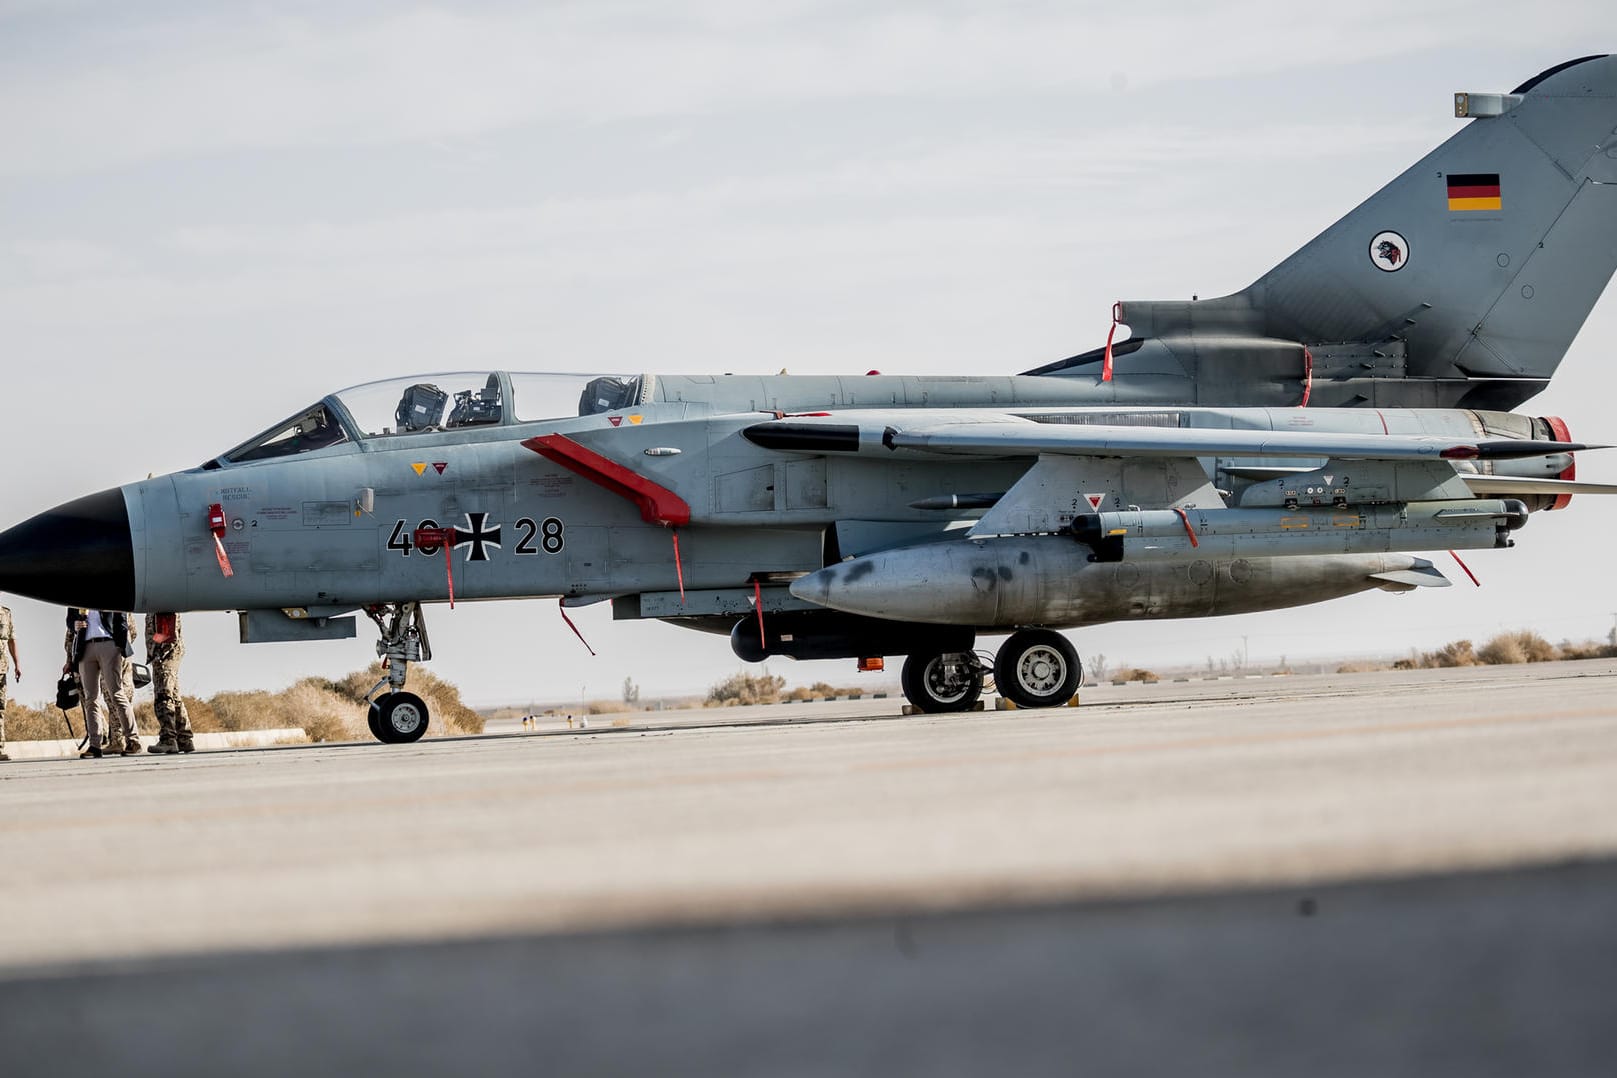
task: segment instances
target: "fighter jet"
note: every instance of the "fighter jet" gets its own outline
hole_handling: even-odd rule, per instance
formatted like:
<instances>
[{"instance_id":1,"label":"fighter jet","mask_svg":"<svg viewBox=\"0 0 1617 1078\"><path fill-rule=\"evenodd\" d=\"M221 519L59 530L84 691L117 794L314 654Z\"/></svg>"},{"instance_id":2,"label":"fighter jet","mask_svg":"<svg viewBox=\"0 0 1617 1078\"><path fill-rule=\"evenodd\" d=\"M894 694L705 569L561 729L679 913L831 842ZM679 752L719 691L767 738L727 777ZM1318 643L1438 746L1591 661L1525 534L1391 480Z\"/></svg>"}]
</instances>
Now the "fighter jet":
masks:
<instances>
[{"instance_id":1,"label":"fighter jet","mask_svg":"<svg viewBox=\"0 0 1617 1078\"><path fill-rule=\"evenodd\" d=\"M1576 480L1573 454L1586 449L1559 419L1510 412L1545 386L1617 263L1617 59L1601 56L1562 63L1505 94L1457 94L1460 131L1247 289L1221 299L1117 304L1128 339L1022 373L982 377L455 373L387 380L333 393L195 468L95 493L41 513L0 535L0 587L52 603L130 610L237 610L242 642L352 638L361 612L376 626L386 674L371 692L370 728L382 742L413 742L429 727L427 705L404 689L407 664L431 658L424 606L470 600L557 598L564 608L609 599L616 619L652 618L727 635L737 656L877 659L901 654L906 697L929 713L970 708L992 675L999 693L1025 707L1060 706L1077 691L1083 667L1063 629L1122 620L1203 617L1298 606L1376 588L1398 592L1450 583L1420 551L1510 546L1533 510L1564 509L1573 494L1617 489ZM1009 634L990 661L976 654L978 636Z\"/></svg>"}]
</instances>

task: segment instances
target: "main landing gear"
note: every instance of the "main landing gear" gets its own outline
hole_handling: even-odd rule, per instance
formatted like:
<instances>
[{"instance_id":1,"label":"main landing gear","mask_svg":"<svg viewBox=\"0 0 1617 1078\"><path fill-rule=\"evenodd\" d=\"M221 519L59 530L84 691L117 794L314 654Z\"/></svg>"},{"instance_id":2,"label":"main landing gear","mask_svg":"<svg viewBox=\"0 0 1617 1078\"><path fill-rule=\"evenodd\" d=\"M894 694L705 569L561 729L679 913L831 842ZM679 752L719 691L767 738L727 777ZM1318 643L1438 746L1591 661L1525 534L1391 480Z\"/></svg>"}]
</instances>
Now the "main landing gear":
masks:
<instances>
[{"instance_id":1,"label":"main landing gear","mask_svg":"<svg viewBox=\"0 0 1617 1078\"><path fill-rule=\"evenodd\" d=\"M942 713L970 710L984 689L985 675L992 673L996 690L1021 708L1057 707L1066 704L1077 691L1082 678L1082 667L1074 646L1061 634L1052 630L1030 629L1015 632L1001 646L991 668L973 652L916 652L907 657L902 670L902 688L910 703L925 713Z\"/></svg>"},{"instance_id":2,"label":"main landing gear","mask_svg":"<svg viewBox=\"0 0 1617 1078\"><path fill-rule=\"evenodd\" d=\"M994 663L995 684L1000 694L1022 708L1039 708L1065 705L1076 693L1082 678L1082 668L1074 646L1061 634L1052 630L1033 629L1016 632L1001 645Z\"/></svg>"},{"instance_id":3,"label":"main landing gear","mask_svg":"<svg viewBox=\"0 0 1617 1078\"><path fill-rule=\"evenodd\" d=\"M977 702L983 689L985 668L975 654L969 652L930 652L914 653L907 657L902 668L901 681L905 696L914 706L927 713L942 713L968 710Z\"/></svg>"},{"instance_id":4,"label":"main landing gear","mask_svg":"<svg viewBox=\"0 0 1617 1078\"><path fill-rule=\"evenodd\" d=\"M420 603L415 602L383 604L367 607L365 612L377 626L381 635L376 652L385 665L386 675L365 696L370 702L367 720L370 731L380 742L397 744L418 741L428 728L429 711L425 702L415 694L403 691L409 662L430 660L431 650ZM386 686L387 692L377 695Z\"/></svg>"}]
</instances>

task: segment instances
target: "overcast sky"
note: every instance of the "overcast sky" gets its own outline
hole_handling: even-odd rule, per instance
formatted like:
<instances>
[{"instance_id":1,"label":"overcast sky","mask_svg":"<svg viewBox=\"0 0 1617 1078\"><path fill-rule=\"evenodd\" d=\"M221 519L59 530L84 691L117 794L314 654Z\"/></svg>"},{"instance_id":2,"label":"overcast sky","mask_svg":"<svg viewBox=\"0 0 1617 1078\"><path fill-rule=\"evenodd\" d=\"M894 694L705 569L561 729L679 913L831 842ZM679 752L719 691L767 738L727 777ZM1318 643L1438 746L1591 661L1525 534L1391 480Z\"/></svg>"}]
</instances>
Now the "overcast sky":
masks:
<instances>
[{"instance_id":1,"label":"overcast sky","mask_svg":"<svg viewBox=\"0 0 1617 1078\"><path fill-rule=\"evenodd\" d=\"M1454 131L1453 91L1503 91L1563 59L1617 49L1609 3L1364 2L1319 9L1281 2L1151 4L779 2L400 3L0 0L0 322L5 527L78 494L197 464L335 388L395 375L450 369L749 372L1013 373L1102 343L1112 300L1212 296L1243 287ZM1514 549L1468 555L1485 587L1362 597L1263 616L1091 628L1073 634L1081 653L1139 666L1229 656L1245 643L1254 658L1392 650L1529 626L1554 639L1604 636L1617 609L1609 561L1617 508L1582 496L1565 512L1535 515ZM547 601L433 608L434 668L477 702L615 695L626 673L650 692L698 690L739 667L723 639L656 624L613 624L604 605L574 615L601 655L589 659ZM209 614L188 621L187 692L283 686L303 674L347 672L373 658L371 637L317 645L238 645L233 615ZM1581 439L1617 441L1612 391L1617 302L1606 296L1573 346L1553 387L1523 410L1564 416ZM59 611L13 595L28 702L49 695L59 663ZM806 664L771 663L791 680L857 683L852 661ZM1617 460L1584 456L1579 477L1617 481Z\"/></svg>"}]
</instances>

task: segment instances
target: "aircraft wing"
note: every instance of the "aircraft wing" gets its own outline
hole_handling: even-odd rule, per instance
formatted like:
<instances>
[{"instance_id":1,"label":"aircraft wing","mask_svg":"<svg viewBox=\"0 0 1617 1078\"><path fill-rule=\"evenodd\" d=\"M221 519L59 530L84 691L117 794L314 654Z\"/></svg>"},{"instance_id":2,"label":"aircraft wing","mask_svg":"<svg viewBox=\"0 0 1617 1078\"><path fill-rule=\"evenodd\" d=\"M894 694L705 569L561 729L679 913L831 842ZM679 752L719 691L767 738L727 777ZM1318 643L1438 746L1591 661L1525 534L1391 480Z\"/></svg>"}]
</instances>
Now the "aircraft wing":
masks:
<instances>
[{"instance_id":1,"label":"aircraft wing","mask_svg":"<svg viewBox=\"0 0 1617 1078\"><path fill-rule=\"evenodd\" d=\"M1568 442L1515 439L1462 440L1431 436L1338 434L1329 432L1111 426L1080 424L1034 423L1009 418L1002 423L974 423L933 431L887 427L881 442L891 449L908 449L948 455L1012 457L1051 454L1085 456L1160 457L1318 457L1373 460L1450 460L1527 458L1603 447Z\"/></svg>"},{"instance_id":2,"label":"aircraft wing","mask_svg":"<svg viewBox=\"0 0 1617 1078\"><path fill-rule=\"evenodd\" d=\"M1378 460L1453 460L1526 458L1606 447L1579 443L1517 439L1463 439L1429 435L1353 434L1316 431L1156 427L1035 421L1010 414L978 413L971 417L935 415L910 418L884 413L877 418L888 422L879 427L855 413L813 417L793 417L751 425L744 431L746 438L764 447L809 452L870 452L877 447L926 455L1003 458L1055 455L1107 457L1273 457Z\"/></svg>"}]
</instances>

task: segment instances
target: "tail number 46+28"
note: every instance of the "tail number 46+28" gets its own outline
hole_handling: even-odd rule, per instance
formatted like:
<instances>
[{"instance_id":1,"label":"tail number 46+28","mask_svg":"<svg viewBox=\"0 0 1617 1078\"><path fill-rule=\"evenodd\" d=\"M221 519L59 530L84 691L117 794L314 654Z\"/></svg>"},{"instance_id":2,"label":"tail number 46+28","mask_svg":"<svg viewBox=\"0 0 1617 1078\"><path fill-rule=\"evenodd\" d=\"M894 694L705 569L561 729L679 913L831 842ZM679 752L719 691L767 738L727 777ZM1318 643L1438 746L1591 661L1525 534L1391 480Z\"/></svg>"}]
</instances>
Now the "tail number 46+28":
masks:
<instances>
[{"instance_id":1,"label":"tail number 46+28","mask_svg":"<svg viewBox=\"0 0 1617 1078\"><path fill-rule=\"evenodd\" d=\"M538 522L525 515L514 522L520 538L513 551L516 555L560 554L565 546L565 524L559 517L548 517ZM434 555L441 549L438 545L416 544L413 536L416 530L438 528L437 522L428 518L419 521L414 529L409 528L406 520L400 519L395 522L386 545L388 549L397 551L407 557L416 550L425 555ZM486 537L485 534L472 534L456 528L456 546ZM490 534L498 536L497 525ZM497 540L486 545L498 546ZM478 527L473 531L481 533L482 529Z\"/></svg>"}]
</instances>

